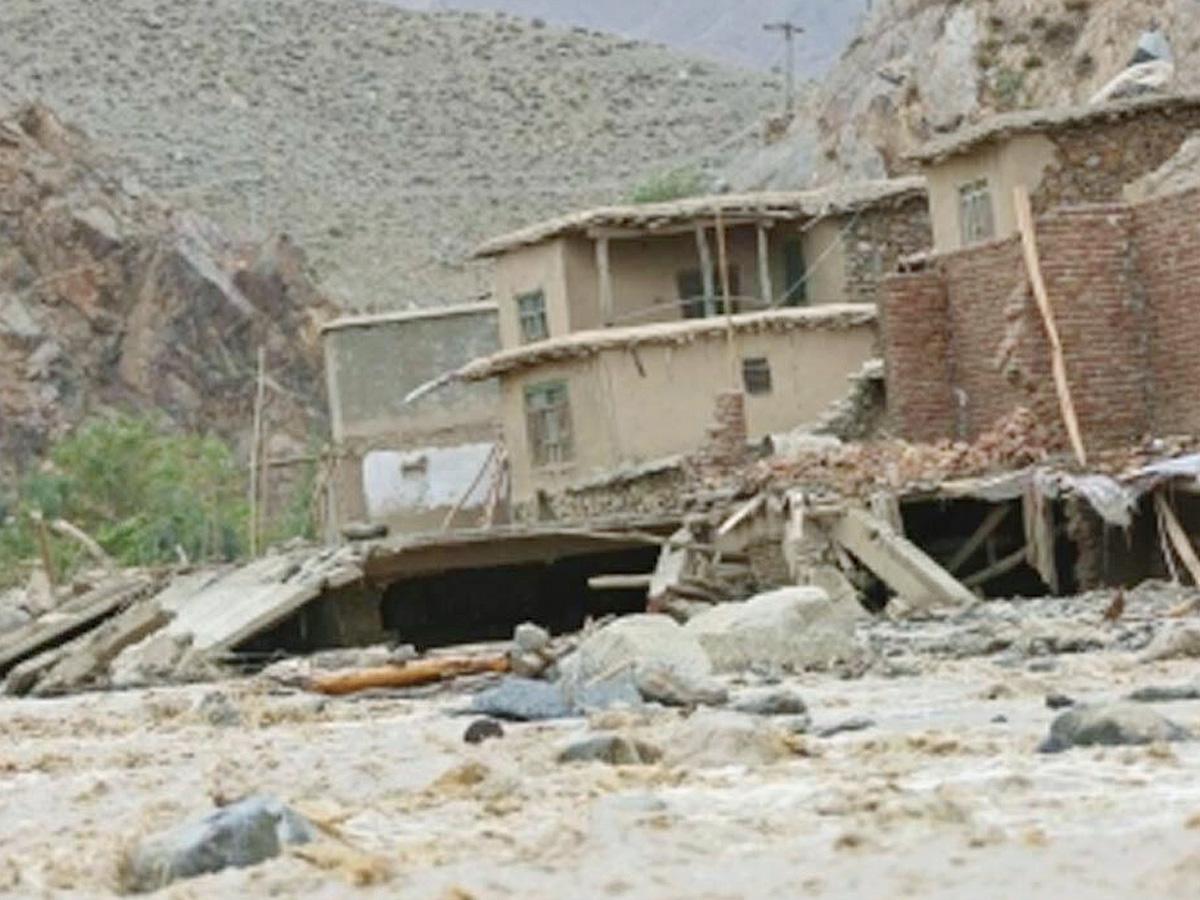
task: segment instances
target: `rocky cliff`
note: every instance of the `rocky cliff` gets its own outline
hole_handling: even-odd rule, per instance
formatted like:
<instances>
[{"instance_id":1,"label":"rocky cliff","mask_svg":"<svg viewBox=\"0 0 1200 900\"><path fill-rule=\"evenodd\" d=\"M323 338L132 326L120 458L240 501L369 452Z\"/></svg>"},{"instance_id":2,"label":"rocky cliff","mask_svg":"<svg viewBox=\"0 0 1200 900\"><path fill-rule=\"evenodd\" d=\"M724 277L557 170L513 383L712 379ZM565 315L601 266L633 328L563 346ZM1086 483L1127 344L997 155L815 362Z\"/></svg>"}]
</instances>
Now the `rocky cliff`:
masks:
<instances>
[{"instance_id":1,"label":"rocky cliff","mask_svg":"<svg viewBox=\"0 0 1200 900\"><path fill-rule=\"evenodd\" d=\"M247 431L255 388L258 347L266 347L273 431L300 440L324 430L325 404L316 326L335 311L314 286L302 255L287 236L248 246L230 241L210 221L162 203L130 179L117 176L80 134L65 126L44 108L32 105L0 112L0 381L0 482L43 454L49 443L88 417L113 412L158 412L179 426L236 439Z\"/></svg>"},{"instance_id":2,"label":"rocky cliff","mask_svg":"<svg viewBox=\"0 0 1200 900\"><path fill-rule=\"evenodd\" d=\"M1200 0L879 0L867 16L857 37L812 95L786 138L767 148L742 153L730 168L729 181L739 188L803 186L844 177L878 177L905 171L904 153L931 137L993 114L1014 109L1083 103L1127 65L1142 31L1156 19L1172 45L1176 64L1174 89L1200 88Z\"/></svg>"}]
</instances>

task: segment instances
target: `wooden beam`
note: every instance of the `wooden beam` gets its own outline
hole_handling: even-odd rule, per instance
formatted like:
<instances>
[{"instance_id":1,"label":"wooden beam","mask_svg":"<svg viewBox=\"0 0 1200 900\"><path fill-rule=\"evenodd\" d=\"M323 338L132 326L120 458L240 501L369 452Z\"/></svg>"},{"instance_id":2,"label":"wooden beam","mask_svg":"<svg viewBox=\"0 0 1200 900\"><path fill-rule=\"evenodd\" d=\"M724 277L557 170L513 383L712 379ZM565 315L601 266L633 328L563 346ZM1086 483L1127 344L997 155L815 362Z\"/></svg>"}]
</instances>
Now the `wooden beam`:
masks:
<instances>
[{"instance_id":1,"label":"wooden beam","mask_svg":"<svg viewBox=\"0 0 1200 900\"><path fill-rule=\"evenodd\" d=\"M1087 466L1087 455L1074 405L1067 375L1063 349L1049 296L1044 281L1037 248L1035 228L1029 196L1023 184L1014 187L1014 202L1018 226L1021 234L1023 251L1030 281L1040 310L1052 354L1052 368L1062 416L1075 454L1080 465Z\"/></svg>"},{"instance_id":2,"label":"wooden beam","mask_svg":"<svg viewBox=\"0 0 1200 900\"><path fill-rule=\"evenodd\" d=\"M260 527L260 484L261 468L260 461L263 454L263 408L265 400L265 347L259 346L257 353L257 373L256 392L252 418L251 463L249 484L250 544L250 558L258 558Z\"/></svg>"},{"instance_id":3,"label":"wooden beam","mask_svg":"<svg viewBox=\"0 0 1200 900\"><path fill-rule=\"evenodd\" d=\"M595 248L599 285L599 298L602 322L606 326L614 325L614 305L609 248L609 238L601 237L596 240Z\"/></svg>"},{"instance_id":4,"label":"wooden beam","mask_svg":"<svg viewBox=\"0 0 1200 900\"><path fill-rule=\"evenodd\" d=\"M586 233L588 238L593 240L604 237L616 240L634 240L661 237L676 236L692 233L698 228L715 228L715 219L708 217L700 217L691 220L656 226L651 224L644 227L624 227L594 226L588 229ZM754 227L761 224L768 227L777 222L795 222L805 217L798 215L783 216L779 215L762 216L743 215L724 215L725 227Z\"/></svg>"},{"instance_id":5,"label":"wooden beam","mask_svg":"<svg viewBox=\"0 0 1200 900\"><path fill-rule=\"evenodd\" d=\"M588 579L588 587L592 590L602 591L646 590L650 588L653 576L648 574L640 575L601 575L593 576Z\"/></svg>"},{"instance_id":6,"label":"wooden beam","mask_svg":"<svg viewBox=\"0 0 1200 900\"><path fill-rule=\"evenodd\" d=\"M982 570L961 580L963 584L972 588L981 586L990 580L1014 569L1027 561L1026 549L1023 545L1020 549Z\"/></svg>"},{"instance_id":7,"label":"wooden beam","mask_svg":"<svg viewBox=\"0 0 1200 900\"><path fill-rule=\"evenodd\" d=\"M738 370L735 334L732 322L732 301L725 228L719 208L716 212L716 228L722 301L726 323L726 333L727 355L731 387L739 392L742 388Z\"/></svg>"},{"instance_id":8,"label":"wooden beam","mask_svg":"<svg viewBox=\"0 0 1200 900\"><path fill-rule=\"evenodd\" d=\"M716 313L715 299L716 289L714 279L714 270L712 256L708 241L706 228L702 225L696 227L695 234L703 287L705 316L712 316Z\"/></svg>"},{"instance_id":9,"label":"wooden beam","mask_svg":"<svg viewBox=\"0 0 1200 900\"><path fill-rule=\"evenodd\" d=\"M1174 549L1187 569L1195 585L1200 586L1200 560L1197 556L1187 532L1182 526L1171 507L1161 491L1154 494L1155 505L1161 522L1165 525L1167 534Z\"/></svg>"},{"instance_id":10,"label":"wooden beam","mask_svg":"<svg viewBox=\"0 0 1200 900\"><path fill-rule=\"evenodd\" d=\"M1027 485L1022 500L1022 515L1028 564L1034 568L1053 594L1059 594L1060 584L1056 555L1057 529L1055 524L1053 507L1039 486L1036 478Z\"/></svg>"},{"instance_id":11,"label":"wooden beam","mask_svg":"<svg viewBox=\"0 0 1200 900\"><path fill-rule=\"evenodd\" d=\"M1006 503L991 510L980 525L972 535L945 565L946 570L952 574L957 574L968 560L982 545L986 540L999 526L1008 515L1009 507Z\"/></svg>"},{"instance_id":12,"label":"wooden beam","mask_svg":"<svg viewBox=\"0 0 1200 900\"><path fill-rule=\"evenodd\" d=\"M759 223L756 230L757 234L758 263L759 271L760 294L766 308L774 306L774 295L770 267L769 240L769 232L766 225Z\"/></svg>"}]
</instances>

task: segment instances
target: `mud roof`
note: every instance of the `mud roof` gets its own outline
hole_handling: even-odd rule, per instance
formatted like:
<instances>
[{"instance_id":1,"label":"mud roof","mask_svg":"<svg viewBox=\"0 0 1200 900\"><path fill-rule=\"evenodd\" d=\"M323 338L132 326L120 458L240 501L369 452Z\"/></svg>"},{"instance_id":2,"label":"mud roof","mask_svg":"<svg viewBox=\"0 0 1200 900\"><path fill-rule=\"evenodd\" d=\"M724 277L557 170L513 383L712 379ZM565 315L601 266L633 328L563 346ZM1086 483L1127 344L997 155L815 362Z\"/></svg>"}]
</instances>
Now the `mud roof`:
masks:
<instances>
[{"instance_id":1,"label":"mud roof","mask_svg":"<svg viewBox=\"0 0 1200 900\"><path fill-rule=\"evenodd\" d=\"M699 339L723 339L728 327L726 318L717 317L576 332L507 350L475 360L458 370L453 377L460 380L477 381L551 362L587 358L609 349L621 349L652 345L687 344ZM814 307L792 308L736 315L728 319L736 333L782 332L803 329L845 329L875 323L878 315L873 304L830 304Z\"/></svg>"},{"instance_id":2,"label":"mud roof","mask_svg":"<svg viewBox=\"0 0 1200 900\"><path fill-rule=\"evenodd\" d=\"M495 302L477 302L446 306L339 317L323 324L320 329L323 334L331 332L357 328L368 328L384 325L415 321L457 317L458 316L495 314L499 308Z\"/></svg>"},{"instance_id":3,"label":"mud roof","mask_svg":"<svg viewBox=\"0 0 1200 900\"><path fill-rule=\"evenodd\" d=\"M983 145L1001 140L1014 135L1061 130L1126 119L1149 113L1163 113L1168 115L1177 110L1200 108L1200 92L1151 95L1101 104L1016 111L995 116L928 142L907 157L924 165L930 165L952 157L967 153Z\"/></svg>"},{"instance_id":4,"label":"mud roof","mask_svg":"<svg viewBox=\"0 0 1200 900\"><path fill-rule=\"evenodd\" d=\"M484 243L474 253L475 258L493 257L521 247L533 245L569 234L585 233L591 229L610 228L638 231L651 235L657 231L711 218L718 212L733 220L752 219L756 221L797 221L849 213L868 207L897 202L926 193L926 182L921 176L839 184L811 191L769 192L712 195L669 202L601 207L577 212L535 224Z\"/></svg>"}]
</instances>

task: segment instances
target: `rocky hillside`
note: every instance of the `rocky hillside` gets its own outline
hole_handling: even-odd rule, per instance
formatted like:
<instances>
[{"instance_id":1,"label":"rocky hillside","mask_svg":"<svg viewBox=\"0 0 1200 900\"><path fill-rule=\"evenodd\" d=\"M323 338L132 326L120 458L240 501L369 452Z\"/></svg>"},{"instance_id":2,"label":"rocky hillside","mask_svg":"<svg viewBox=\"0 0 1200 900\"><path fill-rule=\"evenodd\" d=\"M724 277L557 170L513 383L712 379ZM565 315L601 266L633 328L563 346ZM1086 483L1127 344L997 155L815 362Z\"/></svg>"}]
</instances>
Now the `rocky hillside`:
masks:
<instances>
[{"instance_id":1,"label":"rocky hillside","mask_svg":"<svg viewBox=\"0 0 1200 900\"><path fill-rule=\"evenodd\" d=\"M361 308L461 301L486 287L482 270L463 263L467 250L484 237L584 203L619 198L646 175L708 155L716 158L728 140L757 130L764 110L778 105L779 78L726 67L622 38L546 27L495 14L414 12L356 0L73 0L4 0L0 7L0 93L42 100L131 166L145 185L174 202L207 213L236 235L288 232L307 250L326 288Z\"/></svg>"},{"instance_id":2,"label":"rocky hillside","mask_svg":"<svg viewBox=\"0 0 1200 900\"><path fill-rule=\"evenodd\" d=\"M866 0L746 0L664 0L650 4L642 0L613 0L601 4L590 0L390 0L401 6L416 9L469 9L502 11L528 18L540 18L551 23L616 33L752 68L766 69L782 64L785 55L780 37L763 31L764 23L787 20L804 25L806 33L797 44L797 70L803 76L817 78L834 64L855 33L860 19L869 4Z\"/></svg>"},{"instance_id":3,"label":"rocky hillside","mask_svg":"<svg viewBox=\"0 0 1200 900\"><path fill-rule=\"evenodd\" d=\"M1177 64L1176 89L1200 89L1200 0L879 0L865 21L857 38L813 95L787 139L767 149L746 151L733 164L729 180L738 187L805 185L844 176L875 177L904 170L904 153L932 135L1010 109L1082 103L1126 66L1141 33L1153 18L1159 20L1173 48Z\"/></svg>"},{"instance_id":4,"label":"rocky hillside","mask_svg":"<svg viewBox=\"0 0 1200 900\"><path fill-rule=\"evenodd\" d=\"M112 411L161 413L182 427L238 439L247 431L255 389L258 347L265 346L271 387L271 434L298 442L324 430L324 394L316 326L334 312L306 273L303 257L287 238L244 246L226 239L210 221L170 207L113 174L83 140L42 107L0 111L0 394L0 485L41 455L50 443L87 418Z\"/></svg>"}]
</instances>

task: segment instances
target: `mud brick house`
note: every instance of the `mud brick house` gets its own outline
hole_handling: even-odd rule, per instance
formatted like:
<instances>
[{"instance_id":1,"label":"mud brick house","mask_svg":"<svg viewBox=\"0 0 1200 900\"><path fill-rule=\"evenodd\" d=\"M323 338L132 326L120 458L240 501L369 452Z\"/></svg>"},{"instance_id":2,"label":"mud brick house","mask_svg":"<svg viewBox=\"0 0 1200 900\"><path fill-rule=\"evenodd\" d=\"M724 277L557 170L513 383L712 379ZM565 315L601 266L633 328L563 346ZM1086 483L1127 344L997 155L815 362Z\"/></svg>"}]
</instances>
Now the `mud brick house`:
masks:
<instances>
[{"instance_id":1,"label":"mud brick house","mask_svg":"<svg viewBox=\"0 0 1200 900\"><path fill-rule=\"evenodd\" d=\"M880 302L890 421L906 438L974 437L1018 404L1034 409L1047 425L1061 421L1046 327L1033 295L1016 225L1011 224L1014 186L1025 186L1034 199L1036 245L1085 446L1090 450L1131 443L1147 436L1200 432L1200 354L1200 182L1168 194L1126 203L1127 187L1163 169L1179 168L1172 156L1200 124L1200 100L1162 96L1088 110L1009 117L927 151L936 240L942 249L921 270L889 276L882 284ZM953 221L956 207L962 224L990 204L996 229L991 238ZM990 200L979 205L972 184L986 183ZM1005 166L1004 161L1034 159L1038 164ZM960 248L962 230L979 239Z\"/></svg>"},{"instance_id":2,"label":"mud brick house","mask_svg":"<svg viewBox=\"0 0 1200 900\"><path fill-rule=\"evenodd\" d=\"M894 268L898 259L930 247L927 201L921 178L854 184L824 191L712 196L667 203L593 209L544 222L485 243L476 256L495 259L494 297L498 305L502 347L507 349L592 329L704 318L722 313L717 217L719 213L728 256L729 288L734 312L845 302L875 302L878 277Z\"/></svg>"},{"instance_id":3,"label":"mud brick house","mask_svg":"<svg viewBox=\"0 0 1200 900\"><path fill-rule=\"evenodd\" d=\"M541 340L474 361L456 374L467 382L499 380L499 406L510 463L513 507L528 509L541 491L550 494L607 474L694 451L704 443L714 417L714 399L732 388L745 391L745 436L754 441L813 420L848 391L848 380L876 351L876 311L872 304L840 304L817 307L784 309L725 317L586 331Z\"/></svg>"},{"instance_id":4,"label":"mud brick house","mask_svg":"<svg viewBox=\"0 0 1200 900\"><path fill-rule=\"evenodd\" d=\"M497 408L498 393L495 384L455 384L406 404L405 395L420 385L479 356L485 356L498 350L496 306L485 303L337 319L324 326L323 337L335 472L329 482L327 504L332 532L351 520L387 523L399 531L436 530L491 458L501 431ZM469 512L485 503L485 481L464 503Z\"/></svg>"},{"instance_id":5,"label":"mud brick house","mask_svg":"<svg viewBox=\"0 0 1200 900\"><path fill-rule=\"evenodd\" d=\"M1010 236L1018 231L1012 199L1014 186L1024 185L1031 196L1034 213L1041 214L1059 207L1123 201L1126 186L1163 165L1200 126L1200 95L1154 95L1100 105L1015 112L1001 115L928 143L912 156L927 180L934 249L940 254Z\"/></svg>"}]
</instances>

